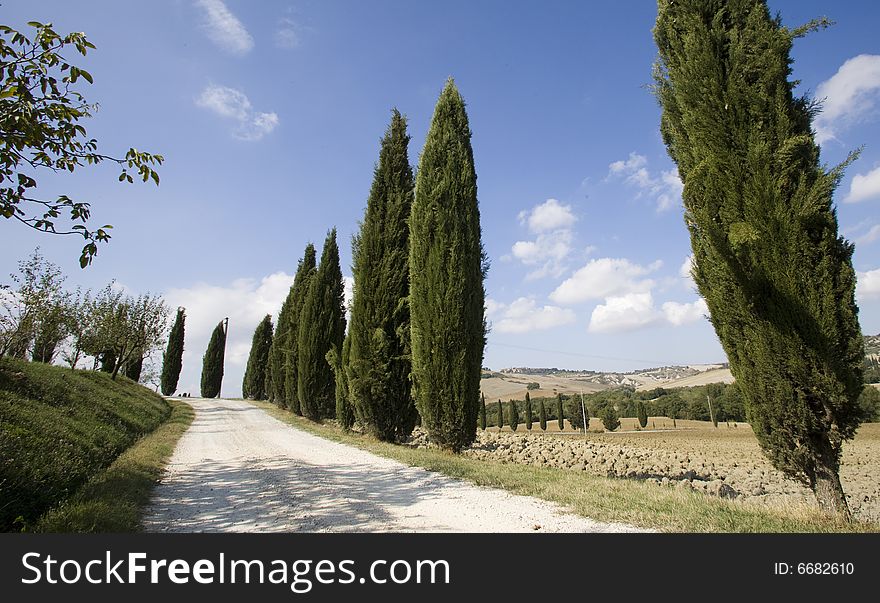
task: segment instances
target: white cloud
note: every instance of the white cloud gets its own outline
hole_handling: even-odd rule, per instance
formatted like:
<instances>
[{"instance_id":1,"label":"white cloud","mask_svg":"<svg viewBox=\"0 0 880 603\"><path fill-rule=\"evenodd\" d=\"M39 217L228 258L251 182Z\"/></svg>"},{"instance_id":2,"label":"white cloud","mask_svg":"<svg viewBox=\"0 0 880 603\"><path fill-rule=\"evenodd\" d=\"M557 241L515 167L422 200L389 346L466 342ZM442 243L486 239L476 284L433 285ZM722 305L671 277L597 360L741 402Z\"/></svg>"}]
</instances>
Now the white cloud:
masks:
<instances>
[{"instance_id":1,"label":"white cloud","mask_svg":"<svg viewBox=\"0 0 880 603\"><path fill-rule=\"evenodd\" d=\"M280 122L276 113L255 112L248 97L242 91L228 87L209 84L195 101L196 106L206 109L223 118L232 120L236 125L232 132L233 136L241 140L255 141L272 132Z\"/></svg>"},{"instance_id":2,"label":"white cloud","mask_svg":"<svg viewBox=\"0 0 880 603\"><path fill-rule=\"evenodd\" d=\"M659 260L647 266L636 264L624 258L601 258L590 260L586 265L575 272L572 276L561 283L548 297L555 302L567 305L583 302L588 300L624 296L629 294L649 292L655 284L653 280L643 277L659 269L663 264Z\"/></svg>"},{"instance_id":3,"label":"white cloud","mask_svg":"<svg viewBox=\"0 0 880 603\"><path fill-rule=\"evenodd\" d=\"M690 290L696 290L696 285L692 275L692 270L694 259L694 255L690 253L684 260L679 270L679 276L683 281L685 287Z\"/></svg>"},{"instance_id":4,"label":"white cloud","mask_svg":"<svg viewBox=\"0 0 880 603\"><path fill-rule=\"evenodd\" d=\"M226 396L238 396L254 330L266 314L273 315L273 324L277 319L277 314L292 284L294 277L283 272L278 272L267 276L258 281L253 279L238 279L227 285L214 285L201 282L187 288L178 288L167 291L164 296L169 307L174 308L181 306L186 307L185 348L181 378L178 390L198 396L202 358L212 331L224 317L229 317L229 327L222 394Z\"/></svg>"},{"instance_id":5,"label":"white cloud","mask_svg":"<svg viewBox=\"0 0 880 603\"><path fill-rule=\"evenodd\" d=\"M856 174L853 178L850 185L850 190L844 201L848 203L853 203L863 201L869 199L880 197L880 166L864 174Z\"/></svg>"},{"instance_id":6,"label":"white cloud","mask_svg":"<svg viewBox=\"0 0 880 603\"><path fill-rule=\"evenodd\" d=\"M592 313L588 329L590 332L601 333L624 332L646 327L659 321L661 316L654 307L652 294L648 292L641 293L629 293L624 295L608 297L603 304L596 306Z\"/></svg>"},{"instance_id":7,"label":"white cloud","mask_svg":"<svg viewBox=\"0 0 880 603\"><path fill-rule=\"evenodd\" d=\"M578 218L573 213L570 205L562 205L558 200L550 198L543 203L534 207L530 212L522 211L519 215L520 221L527 224L530 231L534 233L538 233L571 228Z\"/></svg>"},{"instance_id":8,"label":"white cloud","mask_svg":"<svg viewBox=\"0 0 880 603\"><path fill-rule=\"evenodd\" d=\"M300 36L298 24L292 19L288 17L284 17L280 20L274 35L275 43L277 47L284 49L291 49L300 46Z\"/></svg>"},{"instance_id":9,"label":"white cloud","mask_svg":"<svg viewBox=\"0 0 880 603\"><path fill-rule=\"evenodd\" d=\"M627 160L619 160L609 164L608 180L613 177L623 178L625 183L640 190L638 196L645 194L654 197L657 212L661 212L671 209L680 203L683 186L676 169L661 172L659 176L652 175L647 166L647 158L635 152L631 152Z\"/></svg>"},{"instance_id":10,"label":"white cloud","mask_svg":"<svg viewBox=\"0 0 880 603\"><path fill-rule=\"evenodd\" d=\"M869 300L880 299L880 268L874 270L863 272L857 272L857 285L856 294L859 302Z\"/></svg>"},{"instance_id":11,"label":"white cloud","mask_svg":"<svg viewBox=\"0 0 880 603\"><path fill-rule=\"evenodd\" d=\"M353 298L354 278L349 276L343 276L343 284L344 306L346 310L346 329L350 320L350 316Z\"/></svg>"},{"instance_id":12,"label":"white cloud","mask_svg":"<svg viewBox=\"0 0 880 603\"><path fill-rule=\"evenodd\" d=\"M254 45L254 40L242 23L227 7L222 0L196 0L195 4L203 11L203 26L210 40L226 51L233 54L242 55L250 51Z\"/></svg>"},{"instance_id":13,"label":"white cloud","mask_svg":"<svg viewBox=\"0 0 880 603\"><path fill-rule=\"evenodd\" d=\"M708 308L704 299L702 298L690 303L667 302L662 305L662 311L666 320L673 325L678 326L695 322L701 320L706 315L708 315Z\"/></svg>"},{"instance_id":14,"label":"white cloud","mask_svg":"<svg viewBox=\"0 0 880 603\"><path fill-rule=\"evenodd\" d=\"M492 300L487 300L487 313L496 314L501 313L501 319L492 326L498 332L520 334L540 330L545 330L572 323L576 321L576 314L571 310L553 306L546 306L539 307L533 298L520 297L509 305L501 304Z\"/></svg>"},{"instance_id":15,"label":"white cloud","mask_svg":"<svg viewBox=\"0 0 880 603\"><path fill-rule=\"evenodd\" d=\"M487 318L491 318L504 309L506 305L491 298L485 298L485 314Z\"/></svg>"},{"instance_id":16,"label":"white cloud","mask_svg":"<svg viewBox=\"0 0 880 603\"><path fill-rule=\"evenodd\" d=\"M862 235L854 239L854 242L858 244L865 244L870 243L880 238L880 224L874 224L868 231Z\"/></svg>"},{"instance_id":17,"label":"white cloud","mask_svg":"<svg viewBox=\"0 0 880 603\"><path fill-rule=\"evenodd\" d=\"M873 110L880 92L880 55L862 54L847 60L831 78L821 83L817 88L816 97L823 102L822 111L814 121L817 142L821 144L829 140L835 140L837 131L863 119Z\"/></svg>"},{"instance_id":18,"label":"white cloud","mask_svg":"<svg viewBox=\"0 0 880 603\"><path fill-rule=\"evenodd\" d=\"M536 235L534 240L518 241L512 246L512 255L526 265L535 268L526 275L529 280L549 276L559 277L565 270L565 261L571 253L574 236L572 228L577 219L570 205L563 205L557 200L551 198L527 211L520 212L518 216L520 223L526 226L531 234Z\"/></svg>"}]
</instances>

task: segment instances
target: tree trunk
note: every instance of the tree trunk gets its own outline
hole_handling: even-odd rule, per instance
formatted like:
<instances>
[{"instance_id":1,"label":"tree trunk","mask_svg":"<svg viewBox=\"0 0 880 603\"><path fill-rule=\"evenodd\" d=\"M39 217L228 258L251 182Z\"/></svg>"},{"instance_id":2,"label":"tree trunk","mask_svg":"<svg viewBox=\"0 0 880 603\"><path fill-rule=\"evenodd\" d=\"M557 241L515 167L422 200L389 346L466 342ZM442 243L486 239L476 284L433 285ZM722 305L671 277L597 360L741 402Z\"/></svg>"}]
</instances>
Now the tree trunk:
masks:
<instances>
[{"instance_id":1,"label":"tree trunk","mask_svg":"<svg viewBox=\"0 0 880 603\"><path fill-rule=\"evenodd\" d=\"M821 509L829 514L835 515L847 522L853 521L839 477L839 464L836 460L838 456L831 452L829 443L822 448L828 448L816 463L814 476L811 480L811 488Z\"/></svg>"}]
</instances>

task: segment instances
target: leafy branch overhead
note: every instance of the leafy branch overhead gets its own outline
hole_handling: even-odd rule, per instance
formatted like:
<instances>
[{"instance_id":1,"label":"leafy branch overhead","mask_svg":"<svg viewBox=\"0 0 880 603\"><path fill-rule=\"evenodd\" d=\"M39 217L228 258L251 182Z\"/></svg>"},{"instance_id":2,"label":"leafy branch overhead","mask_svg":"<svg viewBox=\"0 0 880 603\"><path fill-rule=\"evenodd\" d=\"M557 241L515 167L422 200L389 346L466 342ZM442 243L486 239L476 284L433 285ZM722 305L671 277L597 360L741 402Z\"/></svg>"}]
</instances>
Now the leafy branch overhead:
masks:
<instances>
[{"instance_id":1,"label":"leafy branch overhead","mask_svg":"<svg viewBox=\"0 0 880 603\"><path fill-rule=\"evenodd\" d=\"M109 161L120 166L119 181L134 182L134 178L159 184L159 176L153 167L163 164L163 156L130 148L123 158L99 153L97 140L89 137L80 121L93 116L99 105L90 103L73 87L82 80L93 84L93 77L89 72L70 63L61 52L70 47L82 56L95 47L80 31L61 36L50 25L33 21L27 24L35 30L33 39L5 25L0 25L0 138L0 217L15 220L32 229L53 234L78 234L86 240L80 259L81 268L87 267L97 253L97 243L109 241L111 225L105 225L93 230L87 226L92 213L90 203L73 199L63 194L51 200L35 195L38 173L44 169L56 172L74 172L77 168ZM65 213L72 224L64 228L57 223Z\"/></svg>"}]
</instances>

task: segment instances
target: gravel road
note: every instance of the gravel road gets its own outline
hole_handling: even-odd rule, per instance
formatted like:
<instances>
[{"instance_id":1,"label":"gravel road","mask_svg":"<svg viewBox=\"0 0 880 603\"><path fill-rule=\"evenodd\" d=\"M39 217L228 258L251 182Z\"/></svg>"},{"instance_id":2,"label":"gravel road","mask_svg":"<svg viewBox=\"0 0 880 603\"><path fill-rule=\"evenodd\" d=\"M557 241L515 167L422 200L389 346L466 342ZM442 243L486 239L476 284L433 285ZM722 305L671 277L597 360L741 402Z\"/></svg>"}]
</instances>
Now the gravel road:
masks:
<instances>
[{"instance_id":1,"label":"gravel road","mask_svg":"<svg viewBox=\"0 0 880 603\"><path fill-rule=\"evenodd\" d=\"M197 414L189 431L181 438L145 515L144 528L150 532L610 532L637 531L630 526L598 522L565 512L560 506L535 498L510 494L506 491L483 487L387 459L351 446L332 442L284 424L247 402L217 399L189 399Z\"/></svg>"}]
</instances>

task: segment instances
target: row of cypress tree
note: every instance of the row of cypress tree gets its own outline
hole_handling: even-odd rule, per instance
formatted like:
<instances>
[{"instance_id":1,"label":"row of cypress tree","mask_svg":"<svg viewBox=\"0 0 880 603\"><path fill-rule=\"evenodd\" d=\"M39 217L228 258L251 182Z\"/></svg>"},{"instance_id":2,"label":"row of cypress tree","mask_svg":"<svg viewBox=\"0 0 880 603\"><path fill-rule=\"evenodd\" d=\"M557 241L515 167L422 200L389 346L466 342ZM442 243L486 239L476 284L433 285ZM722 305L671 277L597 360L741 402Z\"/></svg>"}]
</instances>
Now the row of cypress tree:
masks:
<instances>
[{"instance_id":1,"label":"row of cypress tree","mask_svg":"<svg viewBox=\"0 0 880 603\"><path fill-rule=\"evenodd\" d=\"M327 235L320 263L316 267L314 246L307 245L288 295L283 303L268 351L264 353L263 322L255 333L244 390L249 398L263 394L279 405L315 421L335 416L346 429L356 421L377 438L394 443L406 439L419 421L438 445L456 452L474 441L480 409L479 381L486 335L483 283L488 266L482 244L470 127L462 97L450 77L440 95L422 153L417 178L409 162L407 122L396 108L382 141L361 229L352 241L354 283L350 325L346 336L342 278L335 229Z\"/></svg>"}]
</instances>

